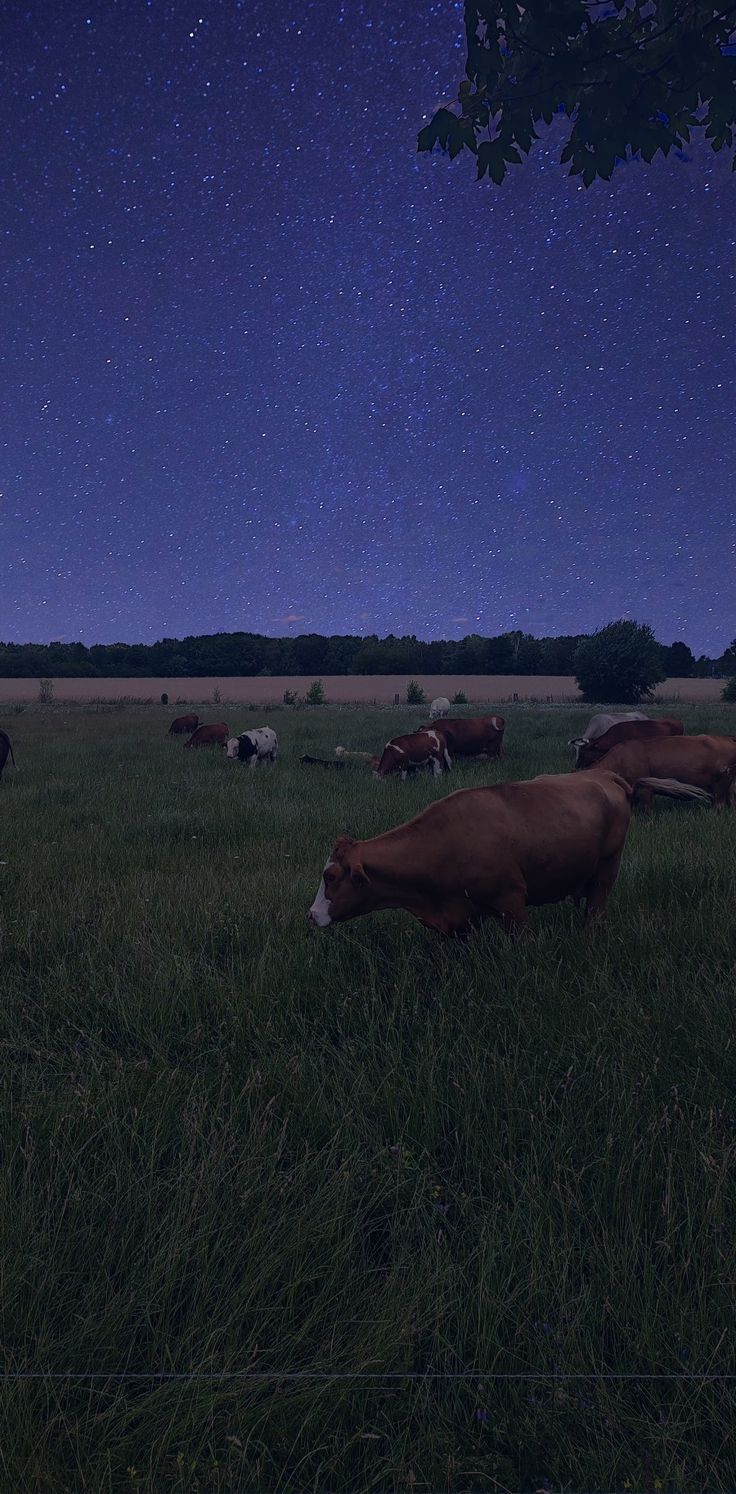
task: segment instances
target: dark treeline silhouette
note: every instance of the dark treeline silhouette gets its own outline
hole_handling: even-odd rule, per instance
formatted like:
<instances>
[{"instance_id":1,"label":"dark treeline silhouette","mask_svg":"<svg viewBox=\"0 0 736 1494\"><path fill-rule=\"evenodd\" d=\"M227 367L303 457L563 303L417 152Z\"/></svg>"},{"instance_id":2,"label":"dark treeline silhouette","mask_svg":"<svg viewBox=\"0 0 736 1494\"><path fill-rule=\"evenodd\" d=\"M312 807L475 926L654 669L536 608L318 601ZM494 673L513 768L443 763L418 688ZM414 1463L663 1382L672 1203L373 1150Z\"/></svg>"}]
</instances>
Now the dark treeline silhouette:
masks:
<instances>
[{"instance_id":1,"label":"dark treeline silhouette","mask_svg":"<svg viewBox=\"0 0 736 1494\"><path fill-rule=\"evenodd\" d=\"M88 647L80 643L0 644L0 678L257 676L296 675L313 679L323 675L446 674L573 675L575 650L585 634L538 639L519 631L488 638L472 634L460 640L424 642L413 636L397 637L304 634L293 638L272 638L244 631L162 640L151 645L123 643ZM719 658L695 657L687 645L678 641L670 646L661 645L663 670L668 677L704 677L736 674L736 655L733 644Z\"/></svg>"}]
</instances>

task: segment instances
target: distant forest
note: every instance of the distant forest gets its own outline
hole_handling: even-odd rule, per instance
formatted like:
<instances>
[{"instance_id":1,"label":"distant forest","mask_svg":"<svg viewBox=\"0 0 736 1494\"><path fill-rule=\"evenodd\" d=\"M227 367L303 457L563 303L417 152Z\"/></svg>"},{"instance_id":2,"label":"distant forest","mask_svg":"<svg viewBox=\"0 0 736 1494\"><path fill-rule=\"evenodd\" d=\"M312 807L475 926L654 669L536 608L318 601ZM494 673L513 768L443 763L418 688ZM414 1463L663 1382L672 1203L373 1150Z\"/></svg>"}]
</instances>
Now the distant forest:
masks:
<instances>
[{"instance_id":1,"label":"distant forest","mask_svg":"<svg viewBox=\"0 0 736 1494\"><path fill-rule=\"evenodd\" d=\"M243 631L163 640L153 644L84 645L80 643L0 644L0 678L260 676L296 675L314 679L324 675L443 674L574 675L574 653L584 634L537 639L528 633L511 632L490 638L472 634L458 641L421 641L413 636L387 638L306 634L291 638L271 638ZM733 676L736 672L736 640L719 658L696 657L683 641L661 646L663 670L667 677Z\"/></svg>"}]
</instances>

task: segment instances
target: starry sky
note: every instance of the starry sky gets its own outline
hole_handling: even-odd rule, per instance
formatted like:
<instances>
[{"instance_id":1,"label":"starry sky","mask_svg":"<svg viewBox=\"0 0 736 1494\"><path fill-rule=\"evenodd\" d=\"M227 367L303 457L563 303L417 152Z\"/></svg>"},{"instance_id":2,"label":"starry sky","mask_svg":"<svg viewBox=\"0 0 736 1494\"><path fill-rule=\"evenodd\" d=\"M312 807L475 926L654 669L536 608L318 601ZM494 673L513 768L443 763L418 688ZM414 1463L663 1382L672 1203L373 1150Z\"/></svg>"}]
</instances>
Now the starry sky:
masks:
<instances>
[{"instance_id":1,"label":"starry sky","mask_svg":"<svg viewBox=\"0 0 736 1494\"><path fill-rule=\"evenodd\" d=\"M522 628L538 635L587 631L623 615L651 623L659 639L717 655L736 633L736 422L734 418L736 183L728 160L696 142L686 158L626 165L586 192L555 163L555 127L500 188L475 184L471 157L416 156L416 132L438 105L453 97L463 69L462 5L443 0L46 0L4 0L0 36L3 57L1 190L0 637L6 641L140 641L241 628L279 636L309 631L454 637Z\"/></svg>"}]
</instances>

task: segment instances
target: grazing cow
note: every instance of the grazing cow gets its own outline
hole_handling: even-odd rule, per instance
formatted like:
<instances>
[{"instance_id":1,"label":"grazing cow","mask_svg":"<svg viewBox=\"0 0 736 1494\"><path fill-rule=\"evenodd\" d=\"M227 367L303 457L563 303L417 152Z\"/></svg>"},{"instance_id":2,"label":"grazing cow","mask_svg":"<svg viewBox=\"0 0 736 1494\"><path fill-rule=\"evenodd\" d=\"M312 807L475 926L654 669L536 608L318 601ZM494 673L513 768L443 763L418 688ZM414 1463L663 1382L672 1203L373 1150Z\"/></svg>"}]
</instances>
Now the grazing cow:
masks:
<instances>
[{"instance_id":1,"label":"grazing cow","mask_svg":"<svg viewBox=\"0 0 736 1494\"><path fill-rule=\"evenodd\" d=\"M4 730L0 730L0 779L9 755L12 764L15 769L16 765L10 738Z\"/></svg>"},{"instance_id":2,"label":"grazing cow","mask_svg":"<svg viewBox=\"0 0 736 1494\"><path fill-rule=\"evenodd\" d=\"M452 757L503 757L504 717L495 715L491 717L467 718L455 718L442 720L434 729L439 733Z\"/></svg>"},{"instance_id":3,"label":"grazing cow","mask_svg":"<svg viewBox=\"0 0 736 1494\"><path fill-rule=\"evenodd\" d=\"M229 735L229 727L224 722L215 724L204 724L197 727L189 741L184 743L185 748L199 747L217 745L227 742Z\"/></svg>"},{"instance_id":4,"label":"grazing cow","mask_svg":"<svg viewBox=\"0 0 736 1494\"><path fill-rule=\"evenodd\" d=\"M568 745L575 746L579 755L579 744L592 742L600 737L614 725L630 721L642 721L650 719L642 713L638 712L630 713L601 713L593 716L581 738L570 739Z\"/></svg>"},{"instance_id":5,"label":"grazing cow","mask_svg":"<svg viewBox=\"0 0 736 1494\"><path fill-rule=\"evenodd\" d=\"M409 912L425 925L444 934L462 934L491 915L510 933L522 930L527 921L529 907L573 898L586 901L586 921L603 916L617 873L630 821L631 789L623 778L602 770L583 775L543 775L532 780L461 790L435 802L412 820L386 833L364 841L341 837L334 846L308 916L320 929L371 912L397 907Z\"/></svg>"},{"instance_id":6,"label":"grazing cow","mask_svg":"<svg viewBox=\"0 0 736 1494\"><path fill-rule=\"evenodd\" d=\"M432 721L448 716L451 708L450 701L445 697L438 697L432 701L430 707L430 717Z\"/></svg>"},{"instance_id":7,"label":"grazing cow","mask_svg":"<svg viewBox=\"0 0 736 1494\"><path fill-rule=\"evenodd\" d=\"M712 800L715 808L734 807L734 786L736 782L736 737L705 735L673 736L644 741L622 743L611 749L599 766L595 765L584 774L585 778L608 771L618 774L628 782L634 792L634 800L646 810L651 808L653 795L657 793L680 799Z\"/></svg>"},{"instance_id":8,"label":"grazing cow","mask_svg":"<svg viewBox=\"0 0 736 1494\"><path fill-rule=\"evenodd\" d=\"M272 762L276 761L278 750L278 742L276 734L269 726L250 730L228 740L226 746L226 754L229 759L235 759L249 763L251 769L255 768L258 762L268 759Z\"/></svg>"},{"instance_id":9,"label":"grazing cow","mask_svg":"<svg viewBox=\"0 0 736 1494\"><path fill-rule=\"evenodd\" d=\"M393 738L386 745L374 772L376 777L383 778L399 772L403 781L411 773L430 767L436 777L451 769L452 763L447 747L435 728L423 728L413 733Z\"/></svg>"},{"instance_id":10,"label":"grazing cow","mask_svg":"<svg viewBox=\"0 0 736 1494\"><path fill-rule=\"evenodd\" d=\"M169 728L169 735L184 734L194 732L199 724L199 718L197 714L192 713L184 715L173 720Z\"/></svg>"},{"instance_id":11,"label":"grazing cow","mask_svg":"<svg viewBox=\"0 0 736 1494\"><path fill-rule=\"evenodd\" d=\"M583 737L574 739L572 743L576 748L576 769L586 769L602 759L613 747L628 741L647 741L662 737L683 735L684 727L682 721L676 718L658 718L620 722L612 726L600 736L591 741Z\"/></svg>"},{"instance_id":12,"label":"grazing cow","mask_svg":"<svg viewBox=\"0 0 736 1494\"><path fill-rule=\"evenodd\" d=\"M348 766L347 762L343 760L325 759L312 756L308 754L303 754L300 758L300 765L317 765L329 769L342 769Z\"/></svg>"}]
</instances>

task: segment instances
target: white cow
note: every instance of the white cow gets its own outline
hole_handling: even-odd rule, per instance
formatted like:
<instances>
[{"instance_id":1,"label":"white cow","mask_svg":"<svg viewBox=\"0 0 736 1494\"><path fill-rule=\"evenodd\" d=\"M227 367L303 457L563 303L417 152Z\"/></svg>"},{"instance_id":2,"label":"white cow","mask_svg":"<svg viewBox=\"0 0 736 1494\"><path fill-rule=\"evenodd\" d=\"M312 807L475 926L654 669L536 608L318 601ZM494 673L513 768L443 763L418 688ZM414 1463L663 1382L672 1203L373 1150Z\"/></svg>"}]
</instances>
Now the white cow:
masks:
<instances>
[{"instance_id":1,"label":"white cow","mask_svg":"<svg viewBox=\"0 0 736 1494\"><path fill-rule=\"evenodd\" d=\"M431 702L430 711L430 718L433 720L449 716L451 707L450 702L446 697L438 697Z\"/></svg>"},{"instance_id":2,"label":"white cow","mask_svg":"<svg viewBox=\"0 0 736 1494\"><path fill-rule=\"evenodd\" d=\"M273 763L277 760L278 742L276 734L269 726L246 731L239 736L230 738L226 744L225 750L228 759L237 759L243 762L248 761L252 770L260 760L270 759Z\"/></svg>"},{"instance_id":3,"label":"white cow","mask_svg":"<svg viewBox=\"0 0 736 1494\"><path fill-rule=\"evenodd\" d=\"M580 748L599 738L613 726L620 722L643 720L651 719L644 714L637 712L630 713L600 713L592 718L582 736L569 740L568 745L576 747L576 765L579 760Z\"/></svg>"}]
</instances>

